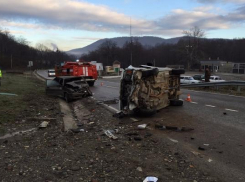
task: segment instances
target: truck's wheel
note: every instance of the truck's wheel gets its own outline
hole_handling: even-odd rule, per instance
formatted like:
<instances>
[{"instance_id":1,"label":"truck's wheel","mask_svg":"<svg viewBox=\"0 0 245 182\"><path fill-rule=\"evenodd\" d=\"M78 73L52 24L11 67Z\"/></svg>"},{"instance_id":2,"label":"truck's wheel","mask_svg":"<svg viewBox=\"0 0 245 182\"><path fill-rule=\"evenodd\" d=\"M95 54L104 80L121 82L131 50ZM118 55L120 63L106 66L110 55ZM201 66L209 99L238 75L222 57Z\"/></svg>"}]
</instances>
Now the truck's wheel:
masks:
<instances>
[{"instance_id":1,"label":"truck's wheel","mask_svg":"<svg viewBox=\"0 0 245 182\"><path fill-rule=\"evenodd\" d=\"M172 69L172 75L180 75L185 73L185 70L183 69Z\"/></svg>"},{"instance_id":2,"label":"truck's wheel","mask_svg":"<svg viewBox=\"0 0 245 182\"><path fill-rule=\"evenodd\" d=\"M88 81L90 82L87 82L89 86L92 86L90 87L94 86L94 83L96 82L92 81Z\"/></svg>"},{"instance_id":3,"label":"truck's wheel","mask_svg":"<svg viewBox=\"0 0 245 182\"><path fill-rule=\"evenodd\" d=\"M71 100L71 99L69 95L70 94L65 93L64 96L65 99L68 104Z\"/></svg>"},{"instance_id":4,"label":"truck's wheel","mask_svg":"<svg viewBox=\"0 0 245 182\"><path fill-rule=\"evenodd\" d=\"M170 102L170 106L182 106L183 105L183 101L181 100L175 99L171 99Z\"/></svg>"}]
</instances>

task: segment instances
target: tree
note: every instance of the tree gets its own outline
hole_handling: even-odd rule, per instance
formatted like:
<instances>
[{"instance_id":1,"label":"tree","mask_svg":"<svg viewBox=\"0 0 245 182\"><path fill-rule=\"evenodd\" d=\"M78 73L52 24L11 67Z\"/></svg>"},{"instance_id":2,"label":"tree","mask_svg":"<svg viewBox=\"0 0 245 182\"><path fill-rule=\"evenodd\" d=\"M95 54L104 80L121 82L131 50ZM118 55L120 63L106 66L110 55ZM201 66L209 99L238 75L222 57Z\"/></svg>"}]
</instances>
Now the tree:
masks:
<instances>
[{"instance_id":1,"label":"tree","mask_svg":"<svg viewBox=\"0 0 245 182\"><path fill-rule=\"evenodd\" d=\"M116 53L118 48L116 43L110 40L107 40L104 42L99 46L98 53L101 54L102 58L104 58L104 63L106 63L106 65L110 65L111 64L116 60Z\"/></svg>"},{"instance_id":2,"label":"tree","mask_svg":"<svg viewBox=\"0 0 245 182\"><path fill-rule=\"evenodd\" d=\"M187 52L187 69L190 70L191 65L195 64L195 63L198 59L199 58L199 54L200 50L199 49L200 39L205 37L205 32L198 27L196 26L188 30L184 30L183 33L187 38L186 45L185 44L185 49Z\"/></svg>"}]
</instances>

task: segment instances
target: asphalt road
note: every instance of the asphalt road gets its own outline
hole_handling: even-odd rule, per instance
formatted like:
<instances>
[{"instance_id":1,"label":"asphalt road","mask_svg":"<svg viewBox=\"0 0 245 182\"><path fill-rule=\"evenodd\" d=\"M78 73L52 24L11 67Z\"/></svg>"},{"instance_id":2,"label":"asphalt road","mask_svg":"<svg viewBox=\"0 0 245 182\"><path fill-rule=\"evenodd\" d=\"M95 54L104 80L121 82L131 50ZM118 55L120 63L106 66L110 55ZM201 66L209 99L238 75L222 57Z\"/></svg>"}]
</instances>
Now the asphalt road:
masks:
<instances>
[{"instance_id":1,"label":"asphalt road","mask_svg":"<svg viewBox=\"0 0 245 182\"><path fill-rule=\"evenodd\" d=\"M183 89L182 92L181 99L185 100L188 94L190 94L192 102L187 102L185 101L183 107L170 107L163 109L151 118L141 118L142 122L147 122L147 120L161 121L162 124L172 126L185 126L194 128L194 131L190 132L170 132L154 131L162 137L164 136L168 138L183 151L188 154L193 163L201 168L208 170L214 175L218 176L224 181L245 181L245 129L245 97L241 97L228 95L194 91ZM117 99L119 96L119 91L120 79L114 79L101 79L97 80L94 87L91 87L95 99L101 101ZM43 76L47 76L47 72L43 71L39 71L37 72ZM110 105L116 109L118 109L118 104L112 104ZM197 149L201 147L202 150Z\"/></svg>"},{"instance_id":2,"label":"asphalt road","mask_svg":"<svg viewBox=\"0 0 245 182\"><path fill-rule=\"evenodd\" d=\"M181 99L185 100L187 98L187 94L190 94L192 102L184 102L184 107L169 107L169 109L163 109L151 119L166 119L163 123L173 126L188 126L194 128L194 132L184 133L170 132L165 136L178 141L178 145L184 150L189 151L189 153L193 154L193 160L196 161L197 165L204 168L208 168L212 171L224 181L245 181L245 176L244 172L245 168L245 113L245 97L194 91L182 89ZM90 89L94 92L94 97L98 100L111 100L119 97L119 79L101 79L96 82L95 86ZM199 147L204 148L204 151L198 150ZM118 105L110 105L114 107L118 109Z\"/></svg>"}]
</instances>

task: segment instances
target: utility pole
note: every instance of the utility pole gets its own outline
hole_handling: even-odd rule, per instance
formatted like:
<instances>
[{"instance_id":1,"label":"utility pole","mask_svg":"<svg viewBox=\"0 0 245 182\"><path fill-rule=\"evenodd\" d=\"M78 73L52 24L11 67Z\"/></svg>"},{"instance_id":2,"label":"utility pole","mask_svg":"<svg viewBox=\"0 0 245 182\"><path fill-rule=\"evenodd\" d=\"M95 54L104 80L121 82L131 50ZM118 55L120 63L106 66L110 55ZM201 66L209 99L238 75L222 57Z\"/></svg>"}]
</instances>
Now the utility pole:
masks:
<instances>
[{"instance_id":1,"label":"utility pole","mask_svg":"<svg viewBox=\"0 0 245 182\"><path fill-rule=\"evenodd\" d=\"M131 16L130 18L130 45L131 53L131 57L130 59L131 61L130 60L131 64L132 66L132 60L133 62L132 57L132 42L131 29Z\"/></svg>"},{"instance_id":2,"label":"utility pole","mask_svg":"<svg viewBox=\"0 0 245 182\"><path fill-rule=\"evenodd\" d=\"M11 55L11 70L12 68L12 53Z\"/></svg>"}]
</instances>

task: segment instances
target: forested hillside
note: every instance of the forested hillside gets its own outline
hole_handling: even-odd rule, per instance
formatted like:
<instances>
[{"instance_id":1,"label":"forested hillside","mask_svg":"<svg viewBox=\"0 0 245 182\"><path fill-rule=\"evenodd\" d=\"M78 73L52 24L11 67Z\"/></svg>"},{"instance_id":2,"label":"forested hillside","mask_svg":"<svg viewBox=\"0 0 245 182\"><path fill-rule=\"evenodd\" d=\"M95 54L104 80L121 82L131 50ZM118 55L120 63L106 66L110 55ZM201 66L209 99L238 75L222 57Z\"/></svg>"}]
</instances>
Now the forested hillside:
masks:
<instances>
[{"instance_id":1,"label":"forested hillside","mask_svg":"<svg viewBox=\"0 0 245 182\"><path fill-rule=\"evenodd\" d=\"M190 68L199 68L199 64L201 60L206 60L210 59L215 60L217 59L232 62L240 63L245 62L245 39L235 39L231 40L227 39L209 39L203 38L193 37L186 38L179 40L178 44L159 44L153 47L144 47L136 40L126 42L121 49L114 41L108 40L101 45L98 49L87 54L82 55L81 58L87 61L92 61L92 60L104 63L104 65L111 65L113 61L117 60L122 63L122 67L126 67L131 64L131 54L132 56L132 64L136 66L150 62L155 62L156 66L163 66L177 64L185 65L186 69L188 66L188 61L190 64Z\"/></svg>"},{"instance_id":2,"label":"forested hillside","mask_svg":"<svg viewBox=\"0 0 245 182\"><path fill-rule=\"evenodd\" d=\"M39 44L34 48L28 45L28 41L23 38L16 38L7 31L4 31L0 29L0 68L5 69L18 69L26 69L29 62L29 61L33 61L33 69L48 68L54 68L54 65L65 61L73 59L65 53L61 51L57 50L54 51L41 44Z\"/></svg>"}]
</instances>

